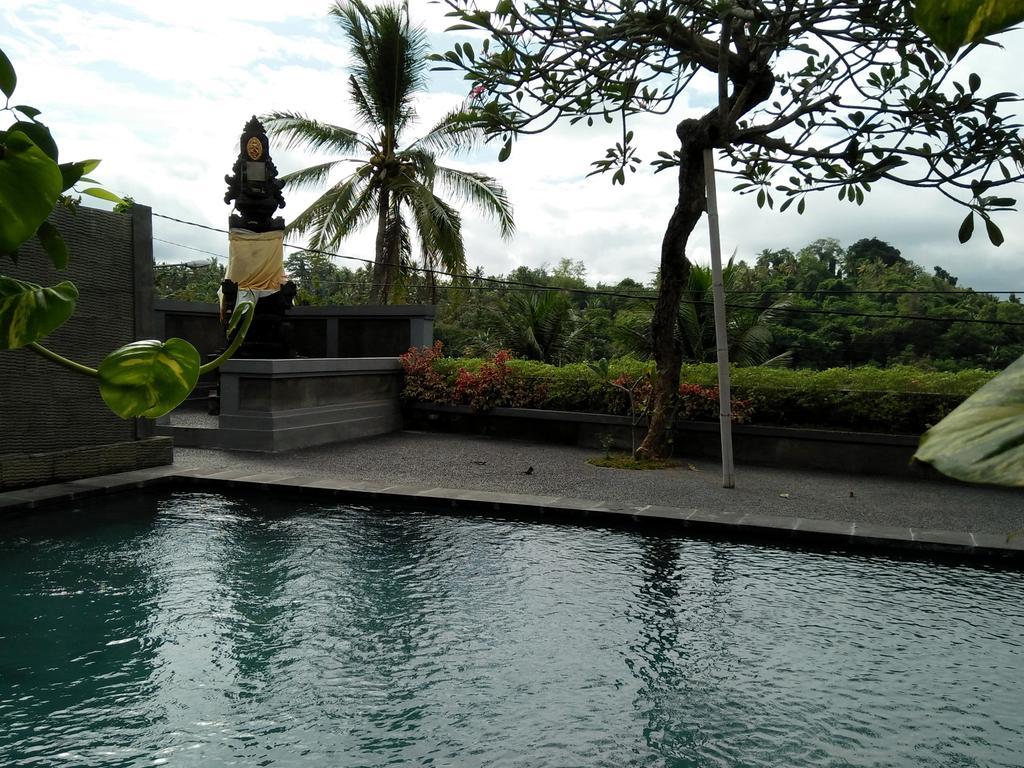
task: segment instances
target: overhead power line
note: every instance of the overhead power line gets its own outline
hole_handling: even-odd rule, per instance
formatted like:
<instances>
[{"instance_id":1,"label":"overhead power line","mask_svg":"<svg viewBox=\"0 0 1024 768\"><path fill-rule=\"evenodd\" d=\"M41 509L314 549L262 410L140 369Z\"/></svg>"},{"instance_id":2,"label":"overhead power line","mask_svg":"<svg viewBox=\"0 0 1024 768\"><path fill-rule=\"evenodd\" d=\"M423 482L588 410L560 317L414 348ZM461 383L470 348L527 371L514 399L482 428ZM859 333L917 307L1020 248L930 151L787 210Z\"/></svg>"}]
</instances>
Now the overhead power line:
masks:
<instances>
[{"instance_id":1,"label":"overhead power line","mask_svg":"<svg viewBox=\"0 0 1024 768\"><path fill-rule=\"evenodd\" d=\"M939 317L920 315L873 313L791 307L766 307L752 304L726 303L728 308L803 314L809 314L854 317L869 319L892 319L950 323L956 322L989 325L1024 327L1024 322L1006 320ZM502 287L513 286L538 291L554 291L637 300L656 301L658 296L651 294L638 294L587 288L561 287L493 277L448 272L425 267L409 266L410 270L442 277L488 283ZM368 264L375 263L370 259L344 255L334 252L285 243L285 247L316 254ZM154 216L186 225L226 234L226 230L153 212ZM701 306L712 306L712 302L683 298L681 303ZM443 288L460 290L467 286L450 285ZM224 257L208 251L201 251L220 258ZM787 293L803 293L800 291L791 291ZM976 295L965 292L966 296ZM169 241L161 241L174 245ZM182 246L195 250L190 246Z\"/></svg>"}]
</instances>

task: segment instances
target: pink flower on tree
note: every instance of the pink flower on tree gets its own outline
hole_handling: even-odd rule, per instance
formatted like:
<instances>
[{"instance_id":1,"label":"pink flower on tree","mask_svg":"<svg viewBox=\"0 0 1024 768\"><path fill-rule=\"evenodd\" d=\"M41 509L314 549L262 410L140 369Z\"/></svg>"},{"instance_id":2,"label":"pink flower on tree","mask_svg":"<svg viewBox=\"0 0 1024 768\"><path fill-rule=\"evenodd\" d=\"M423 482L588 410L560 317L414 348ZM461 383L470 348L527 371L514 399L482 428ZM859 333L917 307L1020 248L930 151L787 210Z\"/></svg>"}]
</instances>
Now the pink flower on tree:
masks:
<instances>
[{"instance_id":1,"label":"pink flower on tree","mask_svg":"<svg viewBox=\"0 0 1024 768\"><path fill-rule=\"evenodd\" d=\"M471 90L469 94L473 98L481 96L486 90L483 85L475 85Z\"/></svg>"}]
</instances>

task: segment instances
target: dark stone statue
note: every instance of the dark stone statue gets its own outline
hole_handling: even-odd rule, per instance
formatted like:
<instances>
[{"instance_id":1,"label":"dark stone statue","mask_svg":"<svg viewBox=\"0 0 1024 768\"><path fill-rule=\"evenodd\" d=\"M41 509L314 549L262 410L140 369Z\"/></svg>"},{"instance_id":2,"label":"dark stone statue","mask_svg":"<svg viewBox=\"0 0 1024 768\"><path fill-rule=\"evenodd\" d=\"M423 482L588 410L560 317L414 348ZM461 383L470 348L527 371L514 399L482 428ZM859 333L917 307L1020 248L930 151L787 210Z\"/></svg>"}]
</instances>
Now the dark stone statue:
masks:
<instances>
[{"instance_id":1,"label":"dark stone statue","mask_svg":"<svg viewBox=\"0 0 1024 768\"><path fill-rule=\"evenodd\" d=\"M257 117L253 116L246 125L240 139L240 150L230 174L224 177L228 187L224 200L228 205L233 202L237 213L229 216L229 226L259 232L284 230L284 218L272 216L278 209L286 206L282 192L283 184L277 177L278 173L269 152L269 142L264 127Z\"/></svg>"},{"instance_id":2,"label":"dark stone statue","mask_svg":"<svg viewBox=\"0 0 1024 768\"><path fill-rule=\"evenodd\" d=\"M230 175L224 176L228 189L224 198L226 204L234 203L234 211L229 217L229 228L262 233L283 230L285 226L283 218L273 215L286 204L282 193L283 183L278 178L278 171L271 158L268 138L265 129L257 117L253 116L245 126L240 138L239 151ZM244 343L234 356L238 358L285 358L293 356L288 342L289 330L285 315L292 305L296 292L295 284L286 281L275 293L261 297L256 304L254 319ZM221 287L223 296L222 319L226 327L237 300L239 285L231 280L224 280Z\"/></svg>"}]
</instances>

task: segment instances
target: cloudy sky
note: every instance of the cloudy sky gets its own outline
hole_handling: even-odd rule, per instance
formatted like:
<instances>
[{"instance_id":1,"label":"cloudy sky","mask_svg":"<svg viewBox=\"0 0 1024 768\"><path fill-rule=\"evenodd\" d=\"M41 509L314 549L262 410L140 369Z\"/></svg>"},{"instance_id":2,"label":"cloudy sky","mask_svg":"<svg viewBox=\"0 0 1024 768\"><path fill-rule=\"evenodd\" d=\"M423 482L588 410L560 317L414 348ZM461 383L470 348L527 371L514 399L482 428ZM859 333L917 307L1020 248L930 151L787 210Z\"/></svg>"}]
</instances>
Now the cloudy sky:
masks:
<instances>
[{"instance_id":1,"label":"cloudy sky","mask_svg":"<svg viewBox=\"0 0 1024 768\"><path fill-rule=\"evenodd\" d=\"M347 58L339 28L326 16L327 0L282 0L142 2L138 0L4 0L0 9L0 45L17 68L19 83L13 103L36 105L58 140L63 159L103 158L103 164L93 175L111 189L152 207L155 212L217 227L227 226L223 176L231 170L242 126L251 115L276 110L299 111L337 124L355 127L345 88ZM481 266L489 273L504 273L520 265L553 265L565 257L585 261L590 280L650 279L656 270L661 236L674 201L674 174L642 171L615 188L608 177L587 177L590 162L603 156L609 134L566 126L518 142L509 162L497 163L497 145L449 163L491 174L505 185L515 209L518 233L512 241L501 241L492 223L468 211L465 226L470 267ZM726 180L719 183L723 249L750 260L761 248L798 248L821 237L835 237L845 246L862 237L880 237L929 270L939 264L978 290L1024 290L1024 223L1016 212L999 219L1008 242L996 249L979 232L968 245L958 245L955 234L964 213L938 195L879 185L859 209L826 194L810 200L806 214L759 211L752 197L739 197ZM205 256L181 245L226 254L225 236L155 218L156 255L159 262L188 261ZM967 64L982 75L985 90L1024 90L1019 64L1024 32L1003 36L1006 51L988 51ZM417 107L426 125L466 98L465 82L451 74L436 74ZM444 51L457 39L442 32L447 25L441 6L425 0L410 0L413 19L428 29L432 46ZM674 119L647 118L636 125L643 158L672 147ZM713 96L698 88L677 106L677 118L697 113ZM313 158L271 147L281 173L301 168ZM342 254L372 259L372 237L368 233L345 242ZM701 227L692 238L690 255L698 261L708 259L707 230ZM286 217L296 215L312 197L287 193Z\"/></svg>"}]
</instances>

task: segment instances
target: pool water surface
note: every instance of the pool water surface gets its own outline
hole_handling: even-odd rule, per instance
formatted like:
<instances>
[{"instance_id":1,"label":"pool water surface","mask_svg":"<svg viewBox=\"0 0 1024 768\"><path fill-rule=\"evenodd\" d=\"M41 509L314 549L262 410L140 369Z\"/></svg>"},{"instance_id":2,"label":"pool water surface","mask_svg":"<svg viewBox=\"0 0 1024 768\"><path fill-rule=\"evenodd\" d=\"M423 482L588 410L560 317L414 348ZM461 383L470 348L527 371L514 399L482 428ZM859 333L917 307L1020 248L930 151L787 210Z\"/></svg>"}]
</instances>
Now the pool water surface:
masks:
<instances>
[{"instance_id":1,"label":"pool water surface","mask_svg":"<svg viewBox=\"0 0 1024 768\"><path fill-rule=\"evenodd\" d=\"M0 523L0 766L629 766L751 768L786 766L976 766L1016 768L1024 764L1024 580L1020 572L657 535L627 530L357 507L309 500L181 492L163 495L135 494Z\"/></svg>"}]
</instances>

